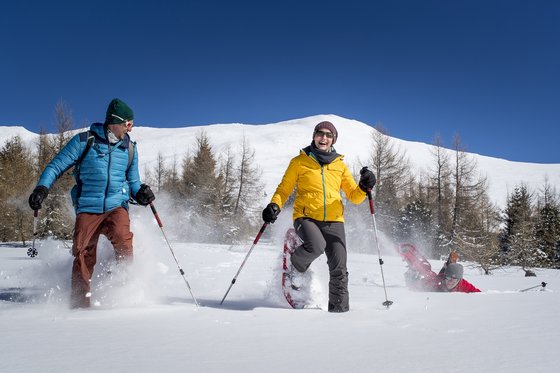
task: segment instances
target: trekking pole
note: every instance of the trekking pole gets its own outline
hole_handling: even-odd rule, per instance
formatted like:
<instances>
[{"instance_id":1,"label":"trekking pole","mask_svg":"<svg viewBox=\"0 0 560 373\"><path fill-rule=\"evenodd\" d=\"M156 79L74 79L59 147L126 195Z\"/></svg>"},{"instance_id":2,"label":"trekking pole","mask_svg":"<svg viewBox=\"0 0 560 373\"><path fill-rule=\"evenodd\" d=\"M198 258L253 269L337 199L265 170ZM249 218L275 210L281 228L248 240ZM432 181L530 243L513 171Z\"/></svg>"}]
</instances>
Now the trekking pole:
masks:
<instances>
[{"instance_id":1,"label":"trekking pole","mask_svg":"<svg viewBox=\"0 0 560 373\"><path fill-rule=\"evenodd\" d=\"M519 290L519 292L523 292L537 288L542 287L541 291L545 291L544 290L547 284L546 282L543 282L539 285L533 286L525 289Z\"/></svg>"},{"instance_id":2,"label":"trekking pole","mask_svg":"<svg viewBox=\"0 0 560 373\"><path fill-rule=\"evenodd\" d=\"M149 203L151 204L149 205L160 228L164 238L167 244L176 263L180 273L193 299L196 306L197 307L199 307L199 303L198 303L196 298L193 293L191 288L185 276L185 272L183 270L180 266L178 261L163 228L163 225L161 221L153 203Z\"/></svg>"},{"instance_id":3,"label":"trekking pole","mask_svg":"<svg viewBox=\"0 0 560 373\"><path fill-rule=\"evenodd\" d=\"M384 276L383 267L383 261L381 257L381 253L378 236L375 215L373 197L372 199L371 189L368 189L366 193L369 201L369 205L373 223L375 237L377 248L382 279L385 296L385 300L382 304L388 308L393 304L393 301L388 300L387 292L386 287ZM361 172L366 170L368 168L364 167Z\"/></svg>"},{"instance_id":4,"label":"trekking pole","mask_svg":"<svg viewBox=\"0 0 560 373\"><path fill-rule=\"evenodd\" d=\"M256 245L259 240L261 236L265 230L268 223L265 222L262 226L259 232L254 240L252 245L236 274L232 280L225 294L220 303L220 305L222 305L232 287L235 283L237 278L245 264L252 251Z\"/></svg>"},{"instance_id":5,"label":"trekking pole","mask_svg":"<svg viewBox=\"0 0 560 373\"><path fill-rule=\"evenodd\" d=\"M34 210L33 227L33 234L32 247L27 250L27 255L32 258L33 258L38 255L38 251L35 247L35 242L37 234L37 226L38 214L38 210Z\"/></svg>"}]
</instances>

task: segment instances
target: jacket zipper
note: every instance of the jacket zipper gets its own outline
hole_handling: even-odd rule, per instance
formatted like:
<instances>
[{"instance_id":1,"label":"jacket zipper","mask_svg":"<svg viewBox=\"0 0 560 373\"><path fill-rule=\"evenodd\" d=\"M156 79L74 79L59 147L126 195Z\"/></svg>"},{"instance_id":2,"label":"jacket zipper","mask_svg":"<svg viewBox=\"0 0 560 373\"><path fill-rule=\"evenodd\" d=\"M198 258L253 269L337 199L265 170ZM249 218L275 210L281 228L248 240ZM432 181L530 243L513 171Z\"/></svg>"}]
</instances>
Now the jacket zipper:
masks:
<instances>
[{"instance_id":1,"label":"jacket zipper","mask_svg":"<svg viewBox=\"0 0 560 373\"><path fill-rule=\"evenodd\" d=\"M110 182L110 174L111 154L111 146L109 140L108 142L108 156L107 177L107 182L105 191L104 195L103 208L103 213L107 212L106 211L106 202L108 191L109 186Z\"/></svg>"},{"instance_id":2,"label":"jacket zipper","mask_svg":"<svg viewBox=\"0 0 560 373\"><path fill-rule=\"evenodd\" d=\"M324 165L321 165L322 164L318 161L313 153L310 153L311 157L319 164L321 168L322 183L323 191L323 211L324 209L323 221L326 221L326 217L327 213L326 208L326 189L325 182L324 169Z\"/></svg>"},{"instance_id":3,"label":"jacket zipper","mask_svg":"<svg viewBox=\"0 0 560 373\"><path fill-rule=\"evenodd\" d=\"M326 213L327 215L326 206L327 208L326 201L326 191L325 180L324 171L324 167L325 166L321 165L322 187L323 185L323 196L324 202L323 200L324 210L324 214L323 221L326 221Z\"/></svg>"},{"instance_id":4,"label":"jacket zipper","mask_svg":"<svg viewBox=\"0 0 560 373\"><path fill-rule=\"evenodd\" d=\"M108 152L107 154L109 158L108 157L107 176L107 181L104 198L103 205L103 212L106 212L107 208L106 207L106 201L108 193L108 191L110 183L110 175L111 157L111 153L119 147L123 140L121 140L114 144L113 149L112 151L111 149L111 145L109 141L108 142Z\"/></svg>"}]
</instances>

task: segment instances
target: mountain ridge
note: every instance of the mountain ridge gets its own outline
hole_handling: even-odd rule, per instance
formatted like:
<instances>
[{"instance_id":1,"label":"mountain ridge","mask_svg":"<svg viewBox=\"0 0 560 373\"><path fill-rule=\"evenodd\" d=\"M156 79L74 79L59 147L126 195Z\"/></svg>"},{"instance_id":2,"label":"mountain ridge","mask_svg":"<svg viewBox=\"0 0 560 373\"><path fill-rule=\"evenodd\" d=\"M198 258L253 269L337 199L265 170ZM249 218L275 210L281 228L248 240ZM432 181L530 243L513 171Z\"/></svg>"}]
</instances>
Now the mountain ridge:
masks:
<instances>
[{"instance_id":1,"label":"mountain ridge","mask_svg":"<svg viewBox=\"0 0 560 373\"><path fill-rule=\"evenodd\" d=\"M373 126L360 121L345 118L332 114L323 114L266 124L223 123L173 128L142 126L135 126L131 134L132 139L138 143L140 174L155 164L159 152L164 157L166 164L170 164L175 160L179 166L185 154L195 150L196 137L202 130L206 133L217 157L223 155L228 148L236 154L244 138L255 151L255 163L262 169L265 186L265 201L273 193L283 174L291 158L295 157L300 150L311 143L314 126L321 121L328 120L334 123L339 134L335 148L341 154L345 155L345 160L351 171L356 172L362 165L366 165L371 154ZM467 152L477 163L479 172L488 179L490 199L501 207L505 206L508 193L517 185L524 183L534 192L538 191L546 180L560 191L560 164L548 164L513 161ZM429 172L432 160L431 151L434 145L391 137L395 147L405 151L415 175L419 176ZM19 135L26 144L33 145L40 135L18 126L0 126L0 140L2 144L11 137ZM78 129L72 131L78 133L84 129Z\"/></svg>"}]
</instances>

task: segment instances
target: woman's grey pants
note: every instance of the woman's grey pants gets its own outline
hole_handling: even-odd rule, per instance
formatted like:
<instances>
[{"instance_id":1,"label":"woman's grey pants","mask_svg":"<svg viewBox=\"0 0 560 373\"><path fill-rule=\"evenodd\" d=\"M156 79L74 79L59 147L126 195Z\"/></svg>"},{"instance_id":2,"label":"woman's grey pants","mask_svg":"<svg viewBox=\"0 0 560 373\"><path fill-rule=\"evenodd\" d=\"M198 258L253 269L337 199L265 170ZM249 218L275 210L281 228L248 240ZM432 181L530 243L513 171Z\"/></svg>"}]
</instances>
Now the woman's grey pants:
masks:
<instances>
[{"instance_id":1,"label":"woman's grey pants","mask_svg":"<svg viewBox=\"0 0 560 373\"><path fill-rule=\"evenodd\" d=\"M312 262L324 252L326 253L330 276L329 287L329 311L343 312L349 309L348 279L347 266L347 257L344 224L341 222L322 222L310 219L303 218L295 219L294 226L296 232L303 242L301 246L297 247L291 257L292 265L300 272L304 272L308 269Z\"/></svg>"}]
</instances>

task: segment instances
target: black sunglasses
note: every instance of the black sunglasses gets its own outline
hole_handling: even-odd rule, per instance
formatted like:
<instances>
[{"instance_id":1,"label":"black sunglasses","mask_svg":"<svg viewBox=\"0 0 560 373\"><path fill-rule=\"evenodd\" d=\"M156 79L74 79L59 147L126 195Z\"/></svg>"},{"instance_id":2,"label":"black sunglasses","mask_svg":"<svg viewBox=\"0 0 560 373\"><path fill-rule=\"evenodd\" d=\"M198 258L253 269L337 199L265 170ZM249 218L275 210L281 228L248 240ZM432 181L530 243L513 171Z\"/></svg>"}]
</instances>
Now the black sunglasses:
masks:
<instances>
[{"instance_id":1,"label":"black sunglasses","mask_svg":"<svg viewBox=\"0 0 560 373\"><path fill-rule=\"evenodd\" d=\"M333 137L333 133L329 132L320 131L316 131L315 134L315 136L319 137L323 137L324 136L330 139L334 138Z\"/></svg>"}]
</instances>

